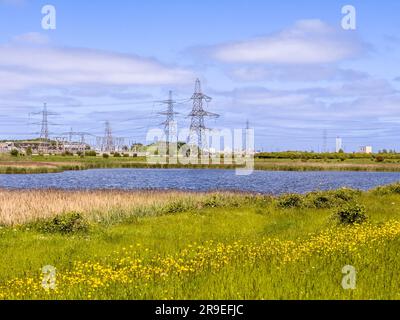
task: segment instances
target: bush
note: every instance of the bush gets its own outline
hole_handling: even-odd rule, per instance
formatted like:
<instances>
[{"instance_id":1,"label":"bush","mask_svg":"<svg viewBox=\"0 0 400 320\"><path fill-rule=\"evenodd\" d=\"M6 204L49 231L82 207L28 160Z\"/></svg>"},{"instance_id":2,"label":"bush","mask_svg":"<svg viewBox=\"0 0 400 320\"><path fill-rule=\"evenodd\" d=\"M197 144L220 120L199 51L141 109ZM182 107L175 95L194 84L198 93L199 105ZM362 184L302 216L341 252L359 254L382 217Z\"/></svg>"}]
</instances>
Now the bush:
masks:
<instances>
[{"instance_id":1,"label":"bush","mask_svg":"<svg viewBox=\"0 0 400 320\"><path fill-rule=\"evenodd\" d=\"M361 193L360 191L346 188L336 190L326 191L312 192L306 195L306 206L313 208L324 209L337 207L345 203L353 201L357 195Z\"/></svg>"},{"instance_id":2,"label":"bush","mask_svg":"<svg viewBox=\"0 0 400 320\"><path fill-rule=\"evenodd\" d=\"M164 214L167 214L180 213L185 211L189 209L188 208L183 202L184 201L177 201L170 203L166 206L162 210Z\"/></svg>"},{"instance_id":3,"label":"bush","mask_svg":"<svg viewBox=\"0 0 400 320\"><path fill-rule=\"evenodd\" d=\"M355 197L361 194L361 191L348 188L343 188L333 191L332 192L333 196L336 198L344 201L347 202L354 200Z\"/></svg>"},{"instance_id":4,"label":"bush","mask_svg":"<svg viewBox=\"0 0 400 320\"><path fill-rule=\"evenodd\" d=\"M384 162L385 160L385 158L381 156L377 156L375 159L376 162Z\"/></svg>"},{"instance_id":5,"label":"bush","mask_svg":"<svg viewBox=\"0 0 400 320\"><path fill-rule=\"evenodd\" d=\"M115 152L114 155L114 157L121 157L121 154L119 152Z\"/></svg>"},{"instance_id":6,"label":"bush","mask_svg":"<svg viewBox=\"0 0 400 320\"><path fill-rule=\"evenodd\" d=\"M302 206L304 202L303 196L296 194L288 194L281 196L278 200L278 206L282 208L298 208Z\"/></svg>"},{"instance_id":7,"label":"bush","mask_svg":"<svg viewBox=\"0 0 400 320\"><path fill-rule=\"evenodd\" d=\"M32 155L33 151L32 153L32 148L30 147L29 146L26 150L26 155L28 156L32 156Z\"/></svg>"},{"instance_id":8,"label":"bush","mask_svg":"<svg viewBox=\"0 0 400 320\"><path fill-rule=\"evenodd\" d=\"M129 154L125 153L124 152L123 157L129 157Z\"/></svg>"},{"instance_id":9,"label":"bush","mask_svg":"<svg viewBox=\"0 0 400 320\"><path fill-rule=\"evenodd\" d=\"M347 205L339 209L335 212L335 216L339 221L339 223L346 225L359 224L364 222L368 219L367 218L365 207L358 204L347 204Z\"/></svg>"},{"instance_id":10,"label":"bush","mask_svg":"<svg viewBox=\"0 0 400 320\"><path fill-rule=\"evenodd\" d=\"M88 151L86 151L85 154L86 156L91 157L96 157L97 155L96 151L92 150Z\"/></svg>"},{"instance_id":11,"label":"bush","mask_svg":"<svg viewBox=\"0 0 400 320\"><path fill-rule=\"evenodd\" d=\"M12 149L14 150L11 150L10 154L12 155L10 156L17 157L19 156L19 151L17 149Z\"/></svg>"},{"instance_id":12,"label":"bush","mask_svg":"<svg viewBox=\"0 0 400 320\"><path fill-rule=\"evenodd\" d=\"M319 192L317 193L312 193L307 196L310 197L312 207L319 208L319 209L336 207L337 203L336 200L333 196L328 193Z\"/></svg>"},{"instance_id":13,"label":"bush","mask_svg":"<svg viewBox=\"0 0 400 320\"><path fill-rule=\"evenodd\" d=\"M38 228L41 232L50 233L55 233L68 234L80 232L86 232L89 226L87 222L80 213L74 212L70 212L72 213L68 213L61 215L57 216L52 219L48 221L43 221L38 223Z\"/></svg>"},{"instance_id":14,"label":"bush","mask_svg":"<svg viewBox=\"0 0 400 320\"><path fill-rule=\"evenodd\" d=\"M220 206L224 205L223 204L224 199L223 198L219 196L214 194L207 198L202 204L202 206L206 207L213 208Z\"/></svg>"},{"instance_id":15,"label":"bush","mask_svg":"<svg viewBox=\"0 0 400 320\"><path fill-rule=\"evenodd\" d=\"M400 183L396 183L390 185L377 187L377 188L373 190L373 193L380 195L396 194L400 194Z\"/></svg>"},{"instance_id":16,"label":"bush","mask_svg":"<svg viewBox=\"0 0 400 320\"><path fill-rule=\"evenodd\" d=\"M109 154L104 153L102 156L104 156L102 157L106 159L109 158Z\"/></svg>"}]
</instances>

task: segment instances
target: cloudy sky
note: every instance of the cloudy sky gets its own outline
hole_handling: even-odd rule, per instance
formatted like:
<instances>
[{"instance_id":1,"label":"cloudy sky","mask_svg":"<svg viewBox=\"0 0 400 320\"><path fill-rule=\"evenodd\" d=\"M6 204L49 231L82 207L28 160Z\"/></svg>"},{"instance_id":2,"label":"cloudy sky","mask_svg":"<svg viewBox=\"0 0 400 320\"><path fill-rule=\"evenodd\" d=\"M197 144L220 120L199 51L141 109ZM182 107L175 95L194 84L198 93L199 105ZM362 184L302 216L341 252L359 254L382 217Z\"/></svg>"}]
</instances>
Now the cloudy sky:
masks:
<instances>
[{"instance_id":1,"label":"cloudy sky","mask_svg":"<svg viewBox=\"0 0 400 320\"><path fill-rule=\"evenodd\" d=\"M334 150L336 136L342 137L346 151L356 150L362 145L371 145L376 149L400 149L400 3L390 0L335 1L293 0L214 0L190 1L186 0L84 1L0 0L0 139L35 137L40 129L40 116L33 114L40 111L45 101L52 112L50 131L56 137L72 129L100 136L104 133L104 121L109 120L116 135L130 141L144 141L147 130L158 126L164 119L157 113L165 107L161 103L173 89L179 127L186 128L189 124L190 101L195 79L200 77L204 93L214 98L207 107L209 111L221 114L220 118L207 121L207 126L213 128L244 128L247 119L255 130L257 150L322 150L325 130L329 150ZM56 7L56 30L42 30L42 7L48 3ZM342 25L342 7L349 4L356 8L356 30L343 30Z\"/></svg>"}]
</instances>

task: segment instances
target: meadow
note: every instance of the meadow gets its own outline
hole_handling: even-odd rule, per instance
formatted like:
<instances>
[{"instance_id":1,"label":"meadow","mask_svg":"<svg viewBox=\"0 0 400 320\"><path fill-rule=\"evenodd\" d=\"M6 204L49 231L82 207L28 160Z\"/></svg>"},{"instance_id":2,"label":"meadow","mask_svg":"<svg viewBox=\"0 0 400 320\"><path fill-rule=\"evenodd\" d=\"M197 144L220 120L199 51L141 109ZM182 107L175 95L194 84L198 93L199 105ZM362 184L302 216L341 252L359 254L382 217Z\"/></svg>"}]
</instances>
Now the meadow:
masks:
<instances>
[{"instance_id":1,"label":"meadow","mask_svg":"<svg viewBox=\"0 0 400 320\"><path fill-rule=\"evenodd\" d=\"M400 247L400 185L391 185L367 192L345 189L299 195L284 195L276 198L266 195L231 193L137 192L107 191L0 191L1 208L0 217L0 299L400 299L400 261L398 254ZM357 282L355 290L344 290L341 285L344 265L353 265L357 271ZM56 268L56 290L42 288L42 266L50 265Z\"/></svg>"}]
</instances>

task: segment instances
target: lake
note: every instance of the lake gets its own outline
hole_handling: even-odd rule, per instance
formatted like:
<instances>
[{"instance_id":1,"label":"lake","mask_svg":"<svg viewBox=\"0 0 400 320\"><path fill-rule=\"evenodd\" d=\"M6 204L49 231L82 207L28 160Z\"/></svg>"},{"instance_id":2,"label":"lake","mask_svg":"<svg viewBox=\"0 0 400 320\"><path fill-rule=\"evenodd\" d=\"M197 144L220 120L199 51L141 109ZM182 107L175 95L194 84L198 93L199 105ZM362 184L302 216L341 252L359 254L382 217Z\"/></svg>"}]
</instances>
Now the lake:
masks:
<instances>
[{"instance_id":1,"label":"lake","mask_svg":"<svg viewBox=\"0 0 400 320\"><path fill-rule=\"evenodd\" d=\"M323 190L336 189L342 187L348 187L366 190L379 186L400 181L400 172L351 172L347 171L335 172L328 171L316 172L255 171L251 176L236 176L234 170L206 170L172 169L98 169L83 171L68 171L60 173L24 175L0 175L0 188L15 189L46 189L50 188L67 189L119 189L132 190L145 189L201 191L224 190L246 191L271 194L294 193L303 193L316 190Z\"/></svg>"}]
</instances>

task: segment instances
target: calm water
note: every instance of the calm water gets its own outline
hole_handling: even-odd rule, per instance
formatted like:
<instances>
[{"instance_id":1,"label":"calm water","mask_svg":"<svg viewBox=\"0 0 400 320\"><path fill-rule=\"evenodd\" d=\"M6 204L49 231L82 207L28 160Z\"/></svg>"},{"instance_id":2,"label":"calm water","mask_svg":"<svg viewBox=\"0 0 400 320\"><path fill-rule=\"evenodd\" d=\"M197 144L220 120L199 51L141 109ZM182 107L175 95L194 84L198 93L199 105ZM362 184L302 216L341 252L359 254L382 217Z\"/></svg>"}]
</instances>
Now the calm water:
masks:
<instances>
[{"instance_id":1,"label":"calm water","mask_svg":"<svg viewBox=\"0 0 400 320\"><path fill-rule=\"evenodd\" d=\"M293 172L255 171L251 176L236 176L233 170L191 170L179 169L173 170L151 169L106 169L104 170L72 171L52 174L18 175L0 175L0 188L19 189L44 189L49 188L72 189L125 189L129 190L142 189L175 189L197 191L222 190L233 190L277 194L289 192L303 193L307 191L333 189L344 187L349 187L367 190L377 186L400 181L400 173L382 172Z\"/></svg>"}]
</instances>

